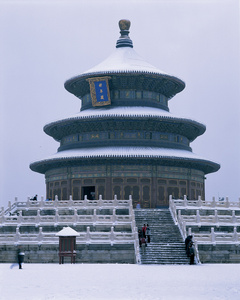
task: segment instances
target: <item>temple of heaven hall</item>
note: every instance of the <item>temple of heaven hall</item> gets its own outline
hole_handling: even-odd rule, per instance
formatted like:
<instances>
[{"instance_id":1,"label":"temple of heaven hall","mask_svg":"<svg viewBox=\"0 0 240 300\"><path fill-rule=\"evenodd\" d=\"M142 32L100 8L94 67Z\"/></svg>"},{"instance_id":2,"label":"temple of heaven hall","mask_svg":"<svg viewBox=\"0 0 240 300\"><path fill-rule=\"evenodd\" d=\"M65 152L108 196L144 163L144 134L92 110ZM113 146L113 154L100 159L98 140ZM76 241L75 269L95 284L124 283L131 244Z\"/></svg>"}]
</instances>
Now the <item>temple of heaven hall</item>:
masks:
<instances>
[{"instance_id":1,"label":"temple of heaven hall","mask_svg":"<svg viewBox=\"0 0 240 300\"><path fill-rule=\"evenodd\" d=\"M80 99L82 104L79 114L47 124L44 128L44 132L60 143L57 153L47 158L31 163L30 167L33 171L45 174L46 186L46 198L53 198L57 195L59 200L67 200L71 195L73 200L81 200L86 195L88 199L97 199L101 194L103 199L113 199L114 195L119 199L127 199L132 196L134 208L138 202L144 208L156 208L168 206L169 194L176 198L183 198L184 194L190 199L195 199L199 196L205 200L205 174L215 172L220 168L219 164L200 157L192 152L190 143L207 130L204 125L191 119L182 118L173 115L169 112L168 101L174 96L185 88L185 83L177 77L171 76L146 62L133 49L133 43L129 36L130 21L120 19L119 24L121 36L117 41L115 51L103 62L81 74L66 81L65 86L66 90Z\"/></svg>"}]
</instances>

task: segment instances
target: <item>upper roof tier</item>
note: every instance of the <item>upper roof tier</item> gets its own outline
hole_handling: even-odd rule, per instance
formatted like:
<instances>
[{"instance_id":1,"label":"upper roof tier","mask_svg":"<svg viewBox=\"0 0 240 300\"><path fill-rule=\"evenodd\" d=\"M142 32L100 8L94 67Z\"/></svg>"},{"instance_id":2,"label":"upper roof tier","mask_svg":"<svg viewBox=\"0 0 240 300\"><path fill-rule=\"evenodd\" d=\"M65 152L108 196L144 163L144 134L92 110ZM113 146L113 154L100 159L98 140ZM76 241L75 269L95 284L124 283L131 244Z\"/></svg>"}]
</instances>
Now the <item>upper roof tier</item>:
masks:
<instances>
[{"instance_id":1,"label":"upper roof tier","mask_svg":"<svg viewBox=\"0 0 240 300\"><path fill-rule=\"evenodd\" d=\"M115 51L106 59L101 63L77 76L70 79L65 82L65 86L66 90L78 97L81 98L90 92L89 83L86 79L102 76L109 76L115 77L109 80L110 89L138 89L142 90L146 89L152 91L160 93L169 98L182 91L185 87L185 83L177 77L168 74L160 70L147 62L134 51L132 42L128 35L129 31L130 22L126 20L121 20L119 23L121 35L117 42ZM124 81L119 80L118 76L125 77ZM131 80L127 80L126 76L131 76Z\"/></svg>"}]
</instances>

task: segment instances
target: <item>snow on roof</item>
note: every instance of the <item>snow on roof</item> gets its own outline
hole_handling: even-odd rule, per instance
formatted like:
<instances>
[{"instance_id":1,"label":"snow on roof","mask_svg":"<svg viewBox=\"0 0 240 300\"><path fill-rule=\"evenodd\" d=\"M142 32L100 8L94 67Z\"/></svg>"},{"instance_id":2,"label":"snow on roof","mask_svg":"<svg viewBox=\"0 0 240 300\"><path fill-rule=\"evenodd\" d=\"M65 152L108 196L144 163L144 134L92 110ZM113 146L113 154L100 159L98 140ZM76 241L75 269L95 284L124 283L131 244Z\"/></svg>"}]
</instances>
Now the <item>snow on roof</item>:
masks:
<instances>
[{"instance_id":1,"label":"snow on roof","mask_svg":"<svg viewBox=\"0 0 240 300\"><path fill-rule=\"evenodd\" d=\"M52 155L44 160L71 158L94 157L152 157L162 157L190 159L198 159L205 160L205 159L197 155L192 152L185 150L165 148L151 147L131 147L125 146L127 147L102 147L86 148L72 149L58 152Z\"/></svg>"},{"instance_id":2,"label":"snow on roof","mask_svg":"<svg viewBox=\"0 0 240 300\"><path fill-rule=\"evenodd\" d=\"M137 54L133 48L127 47L122 47L120 48L116 48L114 52L106 59L102 62L90 69L82 73L82 75L96 73L109 73L130 72L140 72L160 74L165 75L169 75L162 71L145 61L142 57Z\"/></svg>"},{"instance_id":3,"label":"snow on roof","mask_svg":"<svg viewBox=\"0 0 240 300\"><path fill-rule=\"evenodd\" d=\"M218 170L220 166L218 163L211 161L199 156L194 153L190 151L177 149L166 148L150 147L127 147L99 147L85 148L71 149L58 152L44 159L39 160L34 162L30 164L30 168L35 171L42 173L44 173L43 169L45 168L46 164L66 162L75 160L88 159L111 159L132 158L136 159L137 158L146 159L150 158L166 160L191 161L190 162L199 164L203 164L210 167L206 172L209 173L214 172L211 170ZM44 167L40 171L39 166Z\"/></svg>"},{"instance_id":4,"label":"snow on roof","mask_svg":"<svg viewBox=\"0 0 240 300\"><path fill-rule=\"evenodd\" d=\"M134 106L120 106L116 107L110 106L108 107L95 108L91 108L78 112L78 113L64 119L57 120L52 122L45 125L44 128L47 127L56 122L63 122L67 120L74 119L88 118L97 117L115 117L113 116L120 117L159 117L173 119L180 119L198 123L198 125L204 126L205 128L205 125L197 121L184 117L178 117L167 111L162 109L152 107Z\"/></svg>"},{"instance_id":5,"label":"snow on roof","mask_svg":"<svg viewBox=\"0 0 240 300\"><path fill-rule=\"evenodd\" d=\"M57 233L56 232L56 236L79 236L80 234L76 231L70 227L68 226L69 227L64 227L62 230Z\"/></svg>"}]
</instances>

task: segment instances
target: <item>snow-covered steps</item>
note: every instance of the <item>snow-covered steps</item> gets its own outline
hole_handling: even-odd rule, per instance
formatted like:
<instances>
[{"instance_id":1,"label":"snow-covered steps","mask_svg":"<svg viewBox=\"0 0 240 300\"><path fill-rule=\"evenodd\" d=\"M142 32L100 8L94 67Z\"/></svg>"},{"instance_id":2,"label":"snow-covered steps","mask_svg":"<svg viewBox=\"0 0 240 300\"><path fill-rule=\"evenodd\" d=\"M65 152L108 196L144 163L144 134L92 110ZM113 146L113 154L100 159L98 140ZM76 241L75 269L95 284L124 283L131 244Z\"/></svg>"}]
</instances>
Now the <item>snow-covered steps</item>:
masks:
<instances>
[{"instance_id":1,"label":"snow-covered steps","mask_svg":"<svg viewBox=\"0 0 240 300\"><path fill-rule=\"evenodd\" d=\"M185 250L185 245L182 238L178 228L174 223L170 213L168 209L135 209L135 216L136 226L140 229L142 229L143 224L149 224L151 231L151 242L147 246L143 252L143 248L140 248L141 260L141 264L185 264L189 263L189 259L186 257Z\"/></svg>"}]
</instances>

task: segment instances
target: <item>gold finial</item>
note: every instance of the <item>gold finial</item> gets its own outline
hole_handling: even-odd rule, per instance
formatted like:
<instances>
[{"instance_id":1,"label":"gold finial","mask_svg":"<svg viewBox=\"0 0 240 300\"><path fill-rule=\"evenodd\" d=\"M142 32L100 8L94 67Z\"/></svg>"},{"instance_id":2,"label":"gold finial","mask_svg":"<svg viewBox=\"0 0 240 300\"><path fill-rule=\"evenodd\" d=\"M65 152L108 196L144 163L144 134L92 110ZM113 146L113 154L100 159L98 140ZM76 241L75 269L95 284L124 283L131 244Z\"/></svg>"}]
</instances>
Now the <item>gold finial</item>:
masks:
<instances>
[{"instance_id":1,"label":"gold finial","mask_svg":"<svg viewBox=\"0 0 240 300\"><path fill-rule=\"evenodd\" d=\"M119 27L121 31L123 31L127 30L128 31L130 27L131 23L129 20L123 19L119 21Z\"/></svg>"},{"instance_id":2,"label":"gold finial","mask_svg":"<svg viewBox=\"0 0 240 300\"><path fill-rule=\"evenodd\" d=\"M122 47L133 47L133 44L129 36L128 37L129 31L129 30L131 23L130 21L125 19L121 19L119 22L120 33L121 35L117 42L116 46L117 48Z\"/></svg>"}]
</instances>

